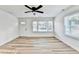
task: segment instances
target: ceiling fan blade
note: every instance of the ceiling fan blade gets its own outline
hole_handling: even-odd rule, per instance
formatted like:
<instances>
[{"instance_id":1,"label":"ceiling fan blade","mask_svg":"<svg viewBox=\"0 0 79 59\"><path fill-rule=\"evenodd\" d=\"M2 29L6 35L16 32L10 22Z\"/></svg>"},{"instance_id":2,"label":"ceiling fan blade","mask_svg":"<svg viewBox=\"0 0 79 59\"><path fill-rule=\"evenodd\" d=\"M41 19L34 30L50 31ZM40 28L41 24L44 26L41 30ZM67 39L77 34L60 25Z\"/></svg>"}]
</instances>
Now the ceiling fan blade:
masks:
<instances>
[{"instance_id":1,"label":"ceiling fan blade","mask_svg":"<svg viewBox=\"0 0 79 59\"><path fill-rule=\"evenodd\" d=\"M39 11L34 11L39 13L43 13L45 12Z\"/></svg>"},{"instance_id":2,"label":"ceiling fan blade","mask_svg":"<svg viewBox=\"0 0 79 59\"><path fill-rule=\"evenodd\" d=\"M44 6L40 5L35 9L37 10L41 8L42 7Z\"/></svg>"},{"instance_id":3,"label":"ceiling fan blade","mask_svg":"<svg viewBox=\"0 0 79 59\"><path fill-rule=\"evenodd\" d=\"M32 8L27 5L24 6L32 10Z\"/></svg>"},{"instance_id":4,"label":"ceiling fan blade","mask_svg":"<svg viewBox=\"0 0 79 59\"><path fill-rule=\"evenodd\" d=\"M24 13L29 13L33 11L28 11Z\"/></svg>"}]
</instances>

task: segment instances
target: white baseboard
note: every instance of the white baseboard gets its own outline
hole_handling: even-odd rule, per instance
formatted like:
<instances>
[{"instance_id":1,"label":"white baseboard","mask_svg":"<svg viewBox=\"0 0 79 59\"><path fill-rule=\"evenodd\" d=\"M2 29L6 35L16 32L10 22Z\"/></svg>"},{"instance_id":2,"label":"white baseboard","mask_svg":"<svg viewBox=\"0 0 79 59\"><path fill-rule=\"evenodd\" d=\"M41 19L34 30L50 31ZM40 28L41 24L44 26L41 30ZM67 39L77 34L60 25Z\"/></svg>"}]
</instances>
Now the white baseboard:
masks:
<instances>
[{"instance_id":1,"label":"white baseboard","mask_svg":"<svg viewBox=\"0 0 79 59\"><path fill-rule=\"evenodd\" d=\"M4 41L1 43L0 42L0 46L1 46L17 38L18 37L20 36L17 36L13 38L9 38L8 40Z\"/></svg>"},{"instance_id":2,"label":"white baseboard","mask_svg":"<svg viewBox=\"0 0 79 59\"><path fill-rule=\"evenodd\" d=\"M57 35L54 36L66 44L74 49L79 52L79 41L77 41L74 39L64 37L60 37Z\"/></svg>"}]
</instances>

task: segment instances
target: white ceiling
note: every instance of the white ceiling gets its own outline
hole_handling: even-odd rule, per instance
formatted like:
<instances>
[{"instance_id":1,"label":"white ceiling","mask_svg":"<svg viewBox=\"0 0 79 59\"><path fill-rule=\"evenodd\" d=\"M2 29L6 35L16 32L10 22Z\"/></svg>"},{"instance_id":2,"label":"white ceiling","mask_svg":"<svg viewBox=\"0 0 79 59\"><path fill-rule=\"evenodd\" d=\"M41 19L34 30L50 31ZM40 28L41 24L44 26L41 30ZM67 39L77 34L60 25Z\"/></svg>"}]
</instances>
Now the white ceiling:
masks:
<instances>
[{"instance_id":1,"label":"white ceiling","mask_svg":"<svg viewBox=\"0 0 79 59\"><path fill-rule=\"evenodd\" d=\"M0 9L1 9L10 13L16 16L17 17L54 17L55 16L62 11L62 9L68 8L70 6L68 5L42 5L44 6L40 9L38 10L43 11L44 11L44 14L36 13L36 15L33 15L33 13L25 13L23 12L28 11L30 10L23 5L0 5ZM33 6L35 5L31 5L29 6ZM36 4L35 7L37 7Z\"/></svg>"}]
</instances>

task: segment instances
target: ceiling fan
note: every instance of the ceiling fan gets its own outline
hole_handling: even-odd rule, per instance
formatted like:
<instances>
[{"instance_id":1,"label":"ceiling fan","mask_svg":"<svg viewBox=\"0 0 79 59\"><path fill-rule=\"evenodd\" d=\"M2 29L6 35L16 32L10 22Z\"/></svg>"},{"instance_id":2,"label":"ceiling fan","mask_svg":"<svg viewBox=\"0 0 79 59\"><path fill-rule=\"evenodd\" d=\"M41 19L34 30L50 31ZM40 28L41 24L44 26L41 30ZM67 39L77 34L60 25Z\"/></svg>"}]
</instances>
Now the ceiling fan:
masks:
<instances>
[{"instance_id":1,"label":"ceiling fan","mask_svg":"<svg viewBox=\"0 0 79 59\"><path fill-rule=\"evenodd\" d=\"M40 5L37 7L30 7L27 5L23 5L26 7L30 9L32 11L27 11L24 13L36 12L44 14L43 13L45 12L41 11L38 10L44 6ZM34 13L33 13L34 15L36 14Z\"/></svg>"}]
</instances>

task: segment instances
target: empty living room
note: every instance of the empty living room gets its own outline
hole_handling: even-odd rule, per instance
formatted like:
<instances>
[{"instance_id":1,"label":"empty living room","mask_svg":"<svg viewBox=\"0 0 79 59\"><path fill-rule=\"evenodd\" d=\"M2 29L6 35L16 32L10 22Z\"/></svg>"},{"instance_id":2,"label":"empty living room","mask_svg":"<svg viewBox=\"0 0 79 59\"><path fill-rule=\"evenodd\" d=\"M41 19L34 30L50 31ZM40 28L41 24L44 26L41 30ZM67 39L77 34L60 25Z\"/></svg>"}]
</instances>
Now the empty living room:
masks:
<instances>
[{"instance_id":1,"label":"empty living room","mask_svg":"<svg viewBox=\"0 0 79 59\"><path fill-rule=\"evenodd\" d=\"M79 5L0 5L0 54L79 54L79 35L78 37L79 33Z\"/></svg>"}]
</instances>

